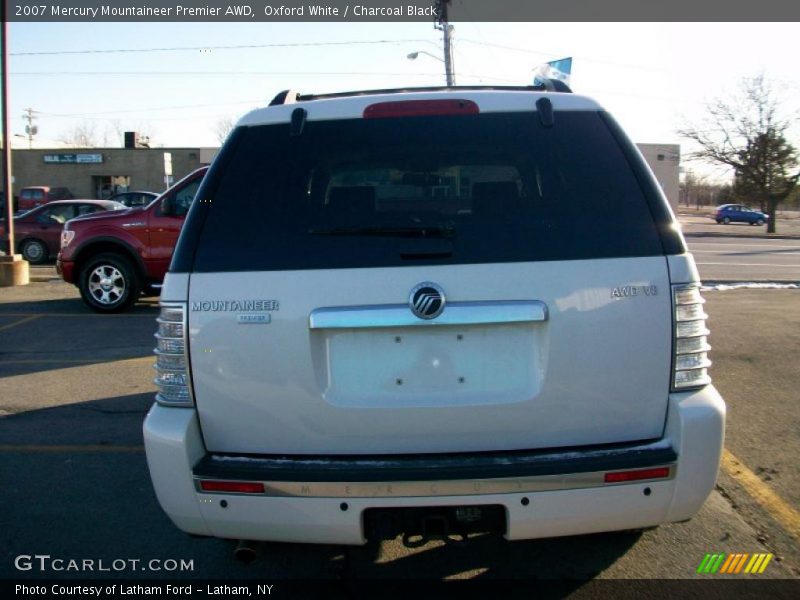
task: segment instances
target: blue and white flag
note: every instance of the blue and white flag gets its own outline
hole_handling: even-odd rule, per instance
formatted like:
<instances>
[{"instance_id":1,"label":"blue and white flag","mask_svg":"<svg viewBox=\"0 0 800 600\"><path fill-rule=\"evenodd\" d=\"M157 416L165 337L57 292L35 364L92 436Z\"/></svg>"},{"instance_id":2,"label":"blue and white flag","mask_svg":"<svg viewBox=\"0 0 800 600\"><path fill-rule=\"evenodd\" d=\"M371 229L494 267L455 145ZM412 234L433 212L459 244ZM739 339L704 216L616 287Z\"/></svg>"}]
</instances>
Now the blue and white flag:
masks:
<instances>
[{"instance_id":1,"label":"blue and white flag","mask_svg":"<svg viewBox=\"0 0 800 600\"><path fill-rule=\"evenodd\" d=\"M557 79L562 81L568 85L570 84L570 79L572 63L572 57L565 58L548 62L541 65L535 69L534 85L538 83L541 78Z\"/></svg>"}]
</instances>

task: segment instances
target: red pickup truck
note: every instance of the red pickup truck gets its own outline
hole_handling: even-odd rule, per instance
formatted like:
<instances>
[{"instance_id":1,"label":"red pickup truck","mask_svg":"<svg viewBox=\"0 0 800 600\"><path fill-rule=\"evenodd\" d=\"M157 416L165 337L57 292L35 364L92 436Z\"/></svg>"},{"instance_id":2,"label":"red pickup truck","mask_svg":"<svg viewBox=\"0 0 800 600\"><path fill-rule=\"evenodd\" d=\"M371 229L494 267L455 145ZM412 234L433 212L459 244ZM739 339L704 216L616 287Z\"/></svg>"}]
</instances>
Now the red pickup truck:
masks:
<instances>
[{"instance_id":1,"label":"red pickup truck","mask_svg":"<svg viewBox=\"0 0 800 600\"><path fill-rule=\"evenodd\" d=\"M142 293L156 293L166 274L185 217L208 167L202 167L185 177L148 205L140 207L77 218L67 222L62 233L61 248L57 261L57 270L64 280L77 286L85 303L97 312L119 312L131 306Z\"/></svg>"}]
</instances>

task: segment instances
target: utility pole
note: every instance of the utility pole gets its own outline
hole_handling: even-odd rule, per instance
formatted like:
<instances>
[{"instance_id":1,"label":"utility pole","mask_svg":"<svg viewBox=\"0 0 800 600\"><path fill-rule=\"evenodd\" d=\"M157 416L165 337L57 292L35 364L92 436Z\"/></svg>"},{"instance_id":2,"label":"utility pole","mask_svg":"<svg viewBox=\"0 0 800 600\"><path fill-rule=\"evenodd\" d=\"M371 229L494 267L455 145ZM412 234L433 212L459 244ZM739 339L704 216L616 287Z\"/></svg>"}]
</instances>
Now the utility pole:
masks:
<instances>
[{"instance_id":1,"label":"utility pole","mask_svg":"<svg viewBox=\"0 0 800 600\"><path fill-rule=\"evenodd\" d=\"M435 19L435 28L443 32L443 46L446 84L449 88L455 85L455 76L453 62L453 55L452 38L453 26L449 24L448 20L447 9L450 0L437 0L435 10L436 14Z\"/></svg>"},{"instance_id":2,"label":"utility pole","mask_svg":"<svg viewBox=\"0 0 800 600\"><path fill-rule=\"evenodd\" d=\"M38 127L34 123L35 118L34 113L35 111L31 108L26 108L25 113L22 118L27 122L25 129L26 134L28 138L29 145L29 149L32 149L32 144L33 138L38 132Z\"/></svg>"}]
</instances>

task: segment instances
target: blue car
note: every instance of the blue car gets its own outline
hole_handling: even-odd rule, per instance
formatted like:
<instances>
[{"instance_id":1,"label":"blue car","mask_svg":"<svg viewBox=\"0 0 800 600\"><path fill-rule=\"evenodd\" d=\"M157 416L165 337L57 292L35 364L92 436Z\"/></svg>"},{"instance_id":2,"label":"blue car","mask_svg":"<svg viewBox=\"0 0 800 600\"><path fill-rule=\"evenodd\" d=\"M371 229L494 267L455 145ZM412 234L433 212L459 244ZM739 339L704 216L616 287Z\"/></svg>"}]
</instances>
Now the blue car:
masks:
<instances>
[{"instance_id":1,"label":"blue car","mask_svg":"<svg viewBox=\"0 0 800 600\"><path fill-rule=\"evenodd\" d=\"M718 224L727 224L735 222L739 222L748 223L752 225L761 225L765 224L769 217L764 213L746 206L738 204L727 204L716 207L715 219Z\"/></svg>"}]
</instances>

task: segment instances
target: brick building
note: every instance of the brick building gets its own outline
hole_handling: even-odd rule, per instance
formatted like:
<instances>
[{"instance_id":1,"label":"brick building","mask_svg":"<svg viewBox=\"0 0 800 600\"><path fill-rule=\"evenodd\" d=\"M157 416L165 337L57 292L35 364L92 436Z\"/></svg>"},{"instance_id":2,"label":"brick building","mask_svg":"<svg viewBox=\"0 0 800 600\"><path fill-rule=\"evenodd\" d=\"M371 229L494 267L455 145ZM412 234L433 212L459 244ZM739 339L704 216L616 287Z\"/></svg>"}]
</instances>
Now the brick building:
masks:
<instances>
[{"instance_id":1,"label":"brick building","mask_svg":"<svg viewBox=\"0 0 800 600\"><path fill-rule=\"evenodd\" d=\"M140 190L159 192L165 190L165 152L169 155L173 181L177 181L185 175L201 166L210 164L218 149L214 148L109 148L85 149L12 149L12 170L14 177L13 189L16 195L25 186L37 186L66 187L78 198L105 198L115 191Z\"/></svg>"}]
</instances>

